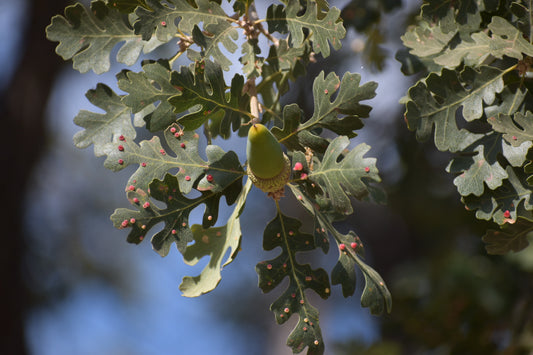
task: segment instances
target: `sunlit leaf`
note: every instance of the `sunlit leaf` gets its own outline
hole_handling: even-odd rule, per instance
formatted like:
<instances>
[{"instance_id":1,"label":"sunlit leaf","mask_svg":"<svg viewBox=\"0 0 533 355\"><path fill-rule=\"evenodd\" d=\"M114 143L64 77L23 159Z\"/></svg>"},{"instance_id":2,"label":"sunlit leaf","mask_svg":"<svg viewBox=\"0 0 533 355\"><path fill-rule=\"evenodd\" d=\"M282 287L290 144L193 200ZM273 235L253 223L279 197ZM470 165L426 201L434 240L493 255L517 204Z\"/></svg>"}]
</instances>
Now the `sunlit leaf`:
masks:
<instances>
[{"instance_id":1,"label":"sunlit leaf","mask_svg":"<svg viewBox=\"0 0 533 355\"><path fill-rule=\"evenodd\" d=\"M166 129L169 125L177 120L177 116L172 105L168 101L169 98L181 93L177 88L170 83L171 73L172 72L167 61L160 61L156 62L148 62L143 65L143 71L138 73L128 71L121 73L118 77L118 85L120 89L128 93L122 100L126 105L130 107L133 113L141 113L152 105L154 107L145 113L142 117L146 123L146 128L153 132Z\"/></svg>"},{"instance_id":2,"label":"sunlit leaf","mask_svg":"<svg viewBox=\"0 0 533 355\"><path fill-rule=\"evenodd\" d=\"M248 121L252 115L245 108L249 101L249 96L243 94L244 78L237 73L233 78L228 92L220 66L210 61L197 62L193 71L187 67L181 67L180 72L172 71L171 76L171 85L181 93L168 98L176 113L185 113L177 121L184 126L186 130L193 130L201 126L209 119L218 120L220 126L218 130L225 137L229 137L230 133L238 129L242 119Z\"/></svg>"},{"instance_id":3,"label":"sunlit leaf","mask_svg":"<svg viewBox=\"0 0 533 355\"><path fill-rule=\"evenodd\" d=\"M311 305L305 291L307 289L312 289L322 298L327 299L331 292L327 273L322 269L313 270L309 264L299 264L296 259L296 253L315 249L313 236L299 231L302 223L298 220L280 213L279 206L277 216L266 226L263 238L263 248L268 251L280 247L282 252L275 259L261 262L255 267L259 277L259 287L265 292L269 292L275 288L288 276L290 284L270 307L274 314L278 323L283 325L294 313L299 316L298 323L289 336L287 343L295 353L301 352L304 348L308 347L308 354L324 354L324 344L320 328L317 309Z\"/></svg>"},{"instance_id":4,"label":"sunlit leaf","mask_svg":"<svg viewBox=\"0 0 533 355\"><path fill-rule=\"evenodd\" d=\"M99 75L111 69L110 56L112 51L119 43L123 42L118 51L116 57L118 61L127 65L133 65L137 60L143 49L147 52L152 50L161 43L143 41L140 36L136 35L118 10L111 9L102 1L92 1L90 11L79 3L65 8L65 16L58 15L52 18L52 22L46 30L48 40L59 42L55 52L65 60L72 59L74 68L82 73L92 70Z\"/></svg>"},{"instance_id":5,"label":"sunlit leaf","mask_svg":"<svg viewBox=\"0 0 533 355\"><path fill-rule=\"evenodd\" d=\"M506 170L508 177L501 186L494 190L488 190L480 196L471 195L463 197L463 201L468 209L475 211L477 219L492 220L500 225L507 223L515 223L519 217L529 220L533 220L533 215L532 192L529 186L525 183L525 175L519 170L507 165Z\"/></svg>"},{"instance_id":6,"label":"sunlit leaf","mask_svg":"<svg viewBox=\"0 0 533 355\"><path fill-rule=\"evenodd\" d=\"M252 185L251 180L248 180L235 205L233 212L228 219L227 224L221 227L216 227L205 229L200 225L193 225L191 228L193 234L194 244L188 246L183 255L185 262L189 265L196 265L204 256L209 256L210 260L199 275L192 277L188 276L183 278L180 289L185 297L196 297L211 291L217 286L221 279L221 269L231 263L236 257L240 247L241 238L240 215L244 207L248 193ZM229 250L229 254L224 262L225 255Z\"/></svg>"},{"instance_id":7,"label":"sunlit leaf","mask_svg":"<svg viewBox=\"0 0 533 355\"><path fill-rule=\"evenodd\" d=\"M286 9L281 5L272 5L267 12L267 19L269 26L271 32L277 31L281 33L290 32L293 46L300 47L305 40L309 39L312 43L313 49L317 54L321 53L325 57L330 56L330 43L336 51L341 48L341 39L345 37L346 31L340 19L340 10L334 7L330 8L325 15L318 11L317 1L307 0L304 14L300 14L300 2L297 0L289 0ZM305 29L309 31L309 36L307 39L304 34Z\"/></svg>"},{"instance_id":8,"label":"sunlit leaf","mask_svg":"<svg viewBox=\"0 0 533 355\"><path fill-rule=\"evenodd\" d=\"M409 89L409 100L406 105L408 110L405 115L409 128L416 131L417 139L426 140L431 136L434 127L434 139L436 147L442 151L448 150L453 152L463 149L482 136L471 132L459 127L456 120L457 111L462 107L462 116L465 121L472 121L481 117L483 113L483 103L492 105L496 94L504 89L503 77L507 72L491 67L483 66L477 71L468 67L459 75L453 71L444 69L440 75L433 73L428 76L424 81L420 81L414 86Z\"/></svg>"},{"instance_id":9,"label":"sunlit leaf","mask_svg":"<svg viewBox=\"0 0 533 355\"><path fill-rule=\"evenodd\" d=\"M164 223L163 229L152 236L151 241L154 250L162 256L168 255L171 246L174 242L180 252L184 253L188 244L193 240L193 234L189 226L189 216L192 210L205 203L204 217L207 221L207 216L211 216L216 221L220 195L205 193L196 198L190 199L184 196L180 191L178 180L170 174L166 174L164 180L154 180L150 185L150 196L146 191L138 189L127 192L129 202L139 210L132 210L124 208L117 209L110 218L116 228L131 228L128 237L128 242L137 244L146 238L151 229L159 223ZM150 199L152 198L164 203L166 207L161 209Z\"/></svg>"},{"instance_id":10,"label":"sunlit leaf","mask_svg":"<svg viewBox=\"0 0 533 355\"><path fill-rule=\"evenodd\" d=\"M351 137L355 136L354 130L360 129L363 125L361 118L367 118L372 107L359 103L364 100L368 100L374 97L377 83L369 82L360 86L361 75L357 74L346 73L341 80L332 72L325 77L322 71L315 79L313 86L314 110L312 117L296 126L300 113L296 107L284 110L284 125L282 129L275 127L271 130L279 141L294 149L302 150L306 146L321 153L325 151L324 139L315 134L312 130L319 128L324 128L332 131L340 135ZM331 99L333 95L337 95L332 102Z\"/></svg>"}]
</instances>

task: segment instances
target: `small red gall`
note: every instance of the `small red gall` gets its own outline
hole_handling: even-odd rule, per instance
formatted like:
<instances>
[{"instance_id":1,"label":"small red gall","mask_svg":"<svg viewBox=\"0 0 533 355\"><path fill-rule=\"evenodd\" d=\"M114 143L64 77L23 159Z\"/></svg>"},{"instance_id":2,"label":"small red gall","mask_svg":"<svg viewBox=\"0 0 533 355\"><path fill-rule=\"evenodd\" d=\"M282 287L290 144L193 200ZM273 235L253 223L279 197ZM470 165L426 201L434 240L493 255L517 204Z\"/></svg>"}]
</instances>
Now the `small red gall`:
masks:
<instances>
[{"instance_id":1,"label":"small red gall","mask_svg":"<svg viewBox=\"0 0 533 355\"><path fill-rule=\"evenodd\" d=\"M517 139L517 137L516 136L512 136L512 139L516 141Z\"/></svg>"},{"instance_id":2,"label":"small red gall","mask_svg":"<svg viewBox=\"0 0 533 355\"><path fill-rule=\"evenodd\" d=\"M181 143L180 146L181 148L185 149L186 147L185 143Z\"/></svg>"},{"instance_id":3,"label":"small red gall","mask_svg":"<svg viewBox=\"0 0 533 355\"><path fill-rule=\"evenodd\" d=\"M119 152L120 151L124 151L124 146L120 145L118 147Z\"/></svg>"},{"instance_id":4,"label":"small red gall","mask_svg":"<svg viewBox=\"0 0 533 355\"><path fill-rule=\"evenodd\" d=\"M343 243L342 242L339 246L339 248L342 252L343 251L346 249L346 245Z\"/></svg>"},{"instance_id":5,"label":"small red gall","mask_svg":"<svg viewBox=\"0 0 533 355\"><path fill-rule=\"evenodd\" d=\"M328 89L325 89L324 92L326 94L328 94L329 90L328 92Z\"/></svg>"},{"instance_id":6,"label":"small red gall","mask_svg":"<svg viewBox=\"0 0 533 355\"><path fill-rule=\"evenodd\" d=\"M296 294L294 293L292 293L291 296L292 298L296 298Z\"/></svg>"},{"instance_id":7,"label":"small red gall","mask_svg":"<svg viewBox=\"0 0 533 355\"><path fill-rule=\"evenodd\" d=\"M304 304L304 300L303 299L298 302L302 305Z\"/></svg>"},{"instance_id":8,"label":"small red gall","mask_svg":"<svg viewBox=\"0 0 533 355\"><path fill-rule=\"evenodd\" d=\"M370 168L369 167L366 167L364 168L365 172L368 172L366 173L370 172Z\"/></svg>"},{"instance_id":9,"label":"small red gall","mask_svg":"<svg viewBox=\"0 0 533 355\"><path fill-rule=\"evenodd\" d=\"M150 207L150 203L149 202L145 202L143 205L143 209L144 208L146 209Z\"/></svg>"},{"instance_id":10,"label":"small red gall","mask_svg":"<svg viewBox=\"0 0 533 355\"><path fill-rule=\"evenodd\" d=\"M177 131L175 127L171 127L170 130L171 133L175 133Z\"/></svg>"},{"instance_id":11,"label":"small red gall","mask_svg":"<svg viewBox=\"0 0 533 355\"><path fill-rule=\"evenodd\" d=\"M141 242L144 238L144 236L140 236L139 239Z\"/></svg>"},{"instance_id":12,"label":"small red gall","mask_svg":"<svg viewBox=\"0 0 533 355\"><path fill-rule=\"evenodd\" d=\"M171 232L171 234L175 235L176 233L177 235L177 232L174 228Z\"/></svg>"},{"instance_id":13,"label":"small red gall","mask_svg":"<svg viewBox=\"0 0 533 355\"><path fill-rule=\"evenodd\" d=\"M144 162L142 162L141 165L142 167L146 167L147 164Z\"/></svg>"},{"instance_id":14,"label":"small red gall","mask_svg":"<svg viewBox=\"0 0 533 355\"><path fill-rule=\"evenodd\" d=\"M136 220L135 218L131 218L129 222L132 224L135 224Z\"/></svg>"},{"instance_id":15,"label":"small red gall","mask_svg":"<svg viewBox=\"0 0 533 355\"><path fill-rule=\"evenodd\" d=\"M127 188L131 191L135 191L135 186L133 185L131 185Z\"/></svg>"},{"instance_id":16,"label":"small red gall","mask_svg":"<svg viewBox=\"0 0 533 355\"><path fill-rule=\"evenodd\" d=\"M290 312L289 308L286 307L284 310L285 313L289 313Z\"/></svg>"},{"instance_id":17,"label":"small red gall","mask_svg":"<svg viewBox=\"0 0 533 355\"><path fill-rule=\"evenodd\" d=\"M270 264L268 264L267 267L267 269L271 270L272 269L272 265Z\"/></svg>"},{"instance_id":18,"label":"small red gall","mask_svg":"<svg viewBox=\"0 0 533 355\"><path fill-rule=\"evenodd\" d=\"M308 328L307 327L303 327L303 331L307 331Z\"/></svg>"},{"instance_id":19,"label":"small red gall","mask_svg":"<svg viewBox=\"0 0 533 355\"><path fill-rule=\"evenodd\" d=\"M356 242L352 242L351 244L351 248L355 250L357 248L358 244Z\"/></svg>"},{"instance_id":20,"label":"small red gall","mask_svg":"<svg viewBox=\"0 0 533 355\"><path fill-rule=\"evenodd\" d=\"M177 138L179 138L181 136L180 132L176 132L175 134L174 132L174 136Z\"/></svg>"},{"instance_id":21,"label":"small red gall","mask_svg":"<svg viewBox=\"0 0 533 355\"><path fill-rule=\"evenodd\" d=\"M297 198L297 199L301 201L302 199L303 201L303 199L302 195L298 195Z\"/></svg>"},{"instance_id":22,"label":"small red gall","mask_svg":"<svg viewBox=\"0 0 533 355\"><path fill-rule=\"evenodd\" d=\"M122 227L127 227L129 223L129 221L128 220L124 220L121 224Z\"/></svg>"},{"instance_id":23,"label":"small red gall","mask_svg":"<svg viewBox=\"0 0 533 355\"><path fill-rule=\"evenodd\" d=\"M300 176L301 181L302 180L306 180L308 176L306 173L302 173Z\"/></svg>"},{"instance_id":24,"label":"small red gall","mask_svg":"<svg viewBox=\"0 0 533 355\"><path fill-rule=\"evenodd\" d=\"M319 345L319 341L317 340L315 340L314 343L314 345Z\"/></svg>"},{"instance_id":25,"label":"small red gall","mask_svg":"<svg viewBox=\"0 0 533 355\"><path fill-rule=\"evenodd\" d=\"M125 137L122 135L120 135L119 138L120 141L125 141Z\"/></svg>"},{"instance_id":26,"label":"small red gall","mask_svg":"<svg viewBox=\"0 0 533 355\"><path fill-rule=\"evenodd\" d=\"M167 154L166 153L164 149L160 149L160 153L163 155Z\"/></svg>"},{"instance_id":27,"label":"small red gall","mask_svg":"<svg viewBox=\"0 0 533 355\"><path fill-rule=\"evenodd\" d=\"M188 181L192 180L191 179L191 177L187 175L186 177L185 175L185 180Z\"/></svg>"},{"instance_id":28,"label":"small red gall","mask_svg":"<svg viewBox=\"0 0 533 355\"><path fill-rule=\"evenodd\" d=\"M307 282L311 281L312 279L312 277L310 276L306 276L305 279Z\"/></svg>"},{"instance_id":29,"label":"small red gall","mask_svg":"<svg viewBox=\"0 0 533 355\"><path fill-rule=\"evenodd\" d=\"M161 26L166 27L167 23L166 25L166 21L161 21Z\"/></svg>"},{"instance_id":30,"label":"small red gall","mask_svg":"<svg viewBox=\"0 0 533 355\"><path fill-rule=\"evenodd\" d=\"M289 232L290 237L291 236L295 234L294 233L291 229Z\"/></svg>"},{"instance_id":31,"label":"small red gall","mask_svg":"<svg viewBox=\"0 0 533 355\"><path fill-rule=\"evenodd\" d=\"M213 218L214 217L210 215L207 217L208 221L211 221Z\"/></svg>"},{"instance_id":32,"label":"small red gall","mask_svg":"<svg viewBox=\"0 0 533 355\"><path fill-rule=\"evenodd\" d=\"M118 162L118 164L123 165L124 164L124 160L123 159L119 159Z\"/></svg>"},{"instance_id":33,"label":"small red gall","mask_svg":"<svg viewBox=\"0 0 533 355\"><path fill-rule=\"evenodd\" d=\"M133 202L136 204L140 203L139 202L139 200L136 196L134 199L133 197Z\"/></svg>"},{"instance_id":34,"label":"small red gall","mask_svg":"<svg viewBox=\"0 0 533 355\"><path fill-rule=\"evenodd\" d=\"M206 177L206 178L208 182L212 182L214 179L212 175L208 174Z\"/></svg>"},{"instance_id":35,"label":"small red gall","mask_svg":"<svg viewBox=\"0 0 533 355\"><path fill-rule=\"evenodd\" d=\"M505 218L509 218L511 215L510 211L508 210L506 210L503 214L503 215Z\"/></svg>"},{"instance_id":36,"label":"small red gall","mask_svg":"<svg viewBox=\"0 0 533 355\"><path fill-rule=\"evenodd\" d=\"M293 170L296 171L301 171L303 168L303 166L301 162L296 162L294 165Z\"/></svg>"}]
</instances>

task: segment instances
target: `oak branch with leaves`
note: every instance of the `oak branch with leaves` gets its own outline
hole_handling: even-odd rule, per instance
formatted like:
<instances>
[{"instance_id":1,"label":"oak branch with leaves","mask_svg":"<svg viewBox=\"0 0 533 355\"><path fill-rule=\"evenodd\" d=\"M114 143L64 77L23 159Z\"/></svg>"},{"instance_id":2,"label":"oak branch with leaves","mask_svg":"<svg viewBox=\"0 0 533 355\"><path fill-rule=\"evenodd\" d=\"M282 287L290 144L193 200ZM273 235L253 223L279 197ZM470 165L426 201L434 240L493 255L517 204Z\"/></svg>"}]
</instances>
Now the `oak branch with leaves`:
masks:
<instances>
[{"instance_id":1,"label":"oak branch with leaves","mask_svg":"<svg viewBox=\"0 0 533 355\"><path fill-rule=\"evenodd\" d=\"M532 159L533 124L531 86L533 55L533 5L531 1L496 1L492 0L449 2L432 0L424 2L418 21L401 37L408 50L398 53L397 57L402 63L402 71L406 74L424 73L424 77L411 87L403 101L406 106L405 119L409 128L415 132L418 139L427 140L433 137L437 149L454 153L446 170L455 175L454 182L467 210L474 211L477 218L494 222L501 228L487 231L483 238L489 254L505 254L512 251L517 252L528 246L527 236L533 229L532 177L533 168Z\"/></svg>"},{"instance_id":2,"label":"oak branch with leaves","mask_svg":"<svg viewBox=\"0 0 533 355\"><path fill-rule=\"evenodd\" d=\"M111 218L116 228L129 230L127 242L139 244L149 236L155 251L165 257L174 242L186 263L193 265L205 256L211 259L200 275L184 278L180 289L186 297L195 297L213 290L221 280L221 269L237 256L242 235L240 220L253 179L247 178L252 162L242 163L234 151L226 152L211 142L216 136L225 139L245 135L260 122L271 138L270 146L260 147L266 155L276 145L282 146L288 169L284 170L286 177L278 190L271 194L278 211L264 229L263 248L269 250L280 247L277 258L257 263L259 286L264 292L272 291L287 277L290 284L270 307L280 325L296 314L299 321L287 340L295 353L307 348L308 354L322 354L324 350L317 309L310 304L306 292L309 288L325 299L331 295L330 276L326 270L297 262L296 254L319 249L328 253L330 239L336 242L339 260L331 272L331 283L340 284L345 297L355 294L356 265L366 278L361 303L375 314L391 311L391 296L379 274L364 262L363 244L354 231L344 234L336 230L335 223L353 212L350 198L382 200L382 193L373 185L380 181L374 158L365 157L370 147L363 143L349 150L350 140L363 125L361 119L368 117L371 108L361 102L375 97L376 83L360 84L360 74L345 73L341 79L334 73L319 73L313 84L314 113L306 118L297 103L282 106L280 99L316 55L329 56L332 48L337 51L345 34L339 10L322 1L289 0L269 6L264 20L258 18L252 1L238 0L232 2L234 12L227 14L219 1L197 0L96 0L88 8L80 4L67 7L63 16L55 16L46 31L49 40L59 42L55 52L83 73L91 70L98 74L111 70L111 52L117 47L116 61L131 66L163 44L175 45L175 56L155 60L143 60L141 72L123 70L116 75L118 88L125 94L118 94L103 83L86 93L87 99L106 113L80 111L73 121L84 129L74 136L75 145L81 149L94 145L95 156L106 156L104 166L115 172L133 165L135 170L125 185L126 196L132 207L116 209ZM315 222L312 231L303 231L301 222L282 211L278 199L291 192ZM223 73L235 64L221 50L235 53L238 49L240 42L240 71L226 84ZM224 226L216 226L222 196L233 211ZM195 208L204 208L203 221L192 224L188 217ZM191 65L176 67L176 60L185 53ZM142 130L153 138L141 141L136 134ZM258 44L262 36L268 44L268 53ZM321 134L324 129L332 132L336 138L330 139ZM155 234L150 229L161 222L163 229ZM199 144L202 133L207 139L206 147ZM199 149L205 149L206 162L201 156Z\"/></svg>"}]
</instances>

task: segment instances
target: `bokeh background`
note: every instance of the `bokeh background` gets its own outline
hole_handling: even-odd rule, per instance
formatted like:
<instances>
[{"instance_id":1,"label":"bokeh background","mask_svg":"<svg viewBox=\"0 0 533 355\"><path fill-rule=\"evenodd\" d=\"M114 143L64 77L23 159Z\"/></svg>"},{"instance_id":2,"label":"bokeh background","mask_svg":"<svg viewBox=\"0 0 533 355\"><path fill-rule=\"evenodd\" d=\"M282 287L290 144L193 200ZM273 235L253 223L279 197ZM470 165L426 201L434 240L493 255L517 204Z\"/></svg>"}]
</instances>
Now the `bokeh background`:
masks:
<instances>
[{"instance_id":1,"label":"bokeh background","mask_svg":"<svg viewBox=\"0 0 533 355\"><path fill-rule=\"evenodd\" d=\"M113 173L103 168L101 158L95 158L91 149L77 150L72 143L72 135L80 129L71 121L81 108L98 112L83 96L100 81L117 90L114 75L124 67L116 63L107 75L79 74L53 52L56 44L46 41L44 29L52 17L74 2L59 0L0 0L0 109L4 135L0 142L2 196L0 261L2 318L5 324L0 334L0 353L47 355L78 354L233 354L282 355L291 353L284 343L296 320L279 327L268 307L281 289L264 296L258 288L254 264L273 255L261 250L263 226L274 216L274 207L257 189L252 191L244 213L242 250L232 264L223 270L220 286L211 293L195 299L181 298L178 286L183 276L198 274L205 262L195 267L184 266L177 249L162 259L145 242L138 246L126 243L126 232L114 229L108 217L115 208L128 206L123 191L128 172ZM531 354L533 350L533 254L532 247L514 255L486 256L480 236L493 225L478 220L461 205L450 175L443 171L450 156L436 151L431 143L419 143L405 127L400 99L417 78L404 76L394 56L401 47L400 37L419 10L421 3L413 0L332 1L341 10L348 31L342 50L309 66L307 75L293 84L285 103L298 102L310 116L313 111L309 95L313 79L320 71L359 72L363 82L378 81L377 97L368 103L375 107L353 145L364 141L373 147L369 154L378 158L378 165L389 200L386 206L355 202L356 213L338 227L344 231L355 230L366 245L367 260L385 279L393 296L393 313L376 318L359 305L362 278L355 296L345 300L336 286L330 300L313 299L319 310L327 354ZM309 257L314 266L331 270L337 258L333 250L326 256L317 252ZM225 149L235 149L243 162L244 140L238 138L230 142L216 141ZM283 201L283 208L291 215L302 219L289 197ZM269 2L258 2L258 13L263 17ZM154 55L166 56L164 48Z\"/></svg>"}]
</instances>

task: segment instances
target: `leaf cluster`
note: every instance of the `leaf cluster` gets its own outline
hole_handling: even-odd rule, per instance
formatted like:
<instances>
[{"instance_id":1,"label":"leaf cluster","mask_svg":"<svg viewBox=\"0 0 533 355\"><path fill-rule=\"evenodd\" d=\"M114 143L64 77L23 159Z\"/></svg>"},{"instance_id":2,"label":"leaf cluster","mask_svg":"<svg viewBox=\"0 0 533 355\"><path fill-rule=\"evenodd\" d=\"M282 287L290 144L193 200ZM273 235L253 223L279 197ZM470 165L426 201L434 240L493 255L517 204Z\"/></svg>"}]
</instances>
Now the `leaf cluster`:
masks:
<instances>
[{"instance_id":1,"label":"leaf cluster","mask_svg":"<svg viewBox=\"0 0 533 355\"><path fill-rule=\"evenodd\" d=\"M402 69L406 74L427 73L409 89L408 94L402 101L406 106L405 119L409 129L415 131L419 140L433 139L438 150L455 153L446 170L455 176L454 182L466 208L475 212L476 218L493 221L500 226L501 231L488 231L484 238L488 253L499 254L520 250L529 245L526 238L533 224L533 205L529 202L532 191L530 178L532 153L531 96L530 76L533 51L533 39L530 32L531 3L517 1L462 1L455 2L425 1L416 25L411 26L401 39L409 50L409 54L400 53L396 56L402 63Z\"/></svg>"},{"instance_id":2,"label":"leaf cluster","mask_svg":"<svg viewBox=\"0 0 533 355\"><path fill-rule=\"evenodd\" d=\"M317 55L328 56L340 47L346 32L337 8L331 7L324 1L294 0L268 6L266 19L258 19L252 1L237 0L233 4L234 14L227 14L219 1L197 0L94 0L88 8L80 4L67 7L64 16L55 16L46 30L49 40L59 42L56 52L82 73L92 70L98 74L110 70L112 52L119 47L115 60L129 66L160 46L175 44L175 54L168 58L141 61L141 71L121 70L116 77L119 94L103 83L86 93L87 99L105 113L81 110L73 121L83 129L73 137L78 148L94 147L95 156L105 156L104 166L113 171L133 169L124 189L131 208L118 208L110 218L116 228L129 230L128 242L138 244L149 237L154 251L166 257L174 243L188 265L193 265L206 256L211 259L199 275L185 277L179 287L185 297L195 297L214 289L220 281L222 268L232 262L238 254L242 234L240 218L253 182L244 182L246 167L234 151L225 152L212 140L246 134L250 123L259 121L272 127L273 134L285 147L294 170L285 190L294 195L315 222L312 235L301 231L301 222L285 214L276 199L277 214L265 228L263 248L269 250L280 247L282 252L274 259L256 264L260 288L265 292L271 291L287 276L290 285L270 307L281 324L297 313L299 321L287 341L295 353L307 348L310 355L324 352L318 312L309 302L306 290L312 290L325 299L332 293L328 272L298 263L297 253L319 249L328 253L330 236L337 244L340 259L331 274L332 284L340 284L345 298L355 293L355 266L363 272L365 283L361 303L375 314L391 311L391 296L379 274L364 262L363 244L355 232L340 233L333 223L353 213L351 198L383 201L383 195L373 184L380 181L374 158L365 157L370 147L364 143L350 149L350 140L369 115L371 107L361 102L374 97L377 84L372 82L361 85L361 75L349 73L340 78L334 73L319 73L313 84L314 111L312 117L304 117L302 109L295 103L282 107L280 101L294 80L305 73L306 65ZM224 52L235 53L241 47L241 70L226 81L232 61ZM233 211L226 222L217 224L222 196ZM191 212L199 207L204 210L201 224L190 223ZM262 36L268 43L268 53L263 58L259 40ZM176 62L184 53L190 64L177 67Z\"/></svg>"}]
</instances>

